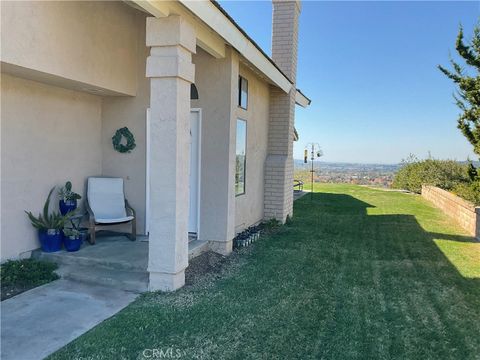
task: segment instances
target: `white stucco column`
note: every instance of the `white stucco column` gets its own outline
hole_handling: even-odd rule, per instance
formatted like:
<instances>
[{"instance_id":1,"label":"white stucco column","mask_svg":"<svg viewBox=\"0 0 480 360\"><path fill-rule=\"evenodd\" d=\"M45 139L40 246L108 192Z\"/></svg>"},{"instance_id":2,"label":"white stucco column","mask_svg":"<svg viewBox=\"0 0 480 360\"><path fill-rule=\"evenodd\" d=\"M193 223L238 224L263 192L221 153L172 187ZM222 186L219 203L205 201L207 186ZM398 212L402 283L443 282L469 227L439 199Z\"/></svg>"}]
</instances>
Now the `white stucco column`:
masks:
<instances>
[{"instance_id":1,"label":"white stucco column","mask_svg":"<svg viewBox=\"0 0 480 360\"><path fill-rule=\"evenodd\" d=\"M146 75L150 80L151 87L150 96L150 209L149 259L148 264L150 290L172 291L183 286L185 281L185 269L188 265L189 166L190 110L190 85L194 80L195 69L190 57L196 48L196 39L193 27L179 16L170 16L165 18L147 18L146 45L151 48L146 67Z\"/></svg>"}]
</instances>

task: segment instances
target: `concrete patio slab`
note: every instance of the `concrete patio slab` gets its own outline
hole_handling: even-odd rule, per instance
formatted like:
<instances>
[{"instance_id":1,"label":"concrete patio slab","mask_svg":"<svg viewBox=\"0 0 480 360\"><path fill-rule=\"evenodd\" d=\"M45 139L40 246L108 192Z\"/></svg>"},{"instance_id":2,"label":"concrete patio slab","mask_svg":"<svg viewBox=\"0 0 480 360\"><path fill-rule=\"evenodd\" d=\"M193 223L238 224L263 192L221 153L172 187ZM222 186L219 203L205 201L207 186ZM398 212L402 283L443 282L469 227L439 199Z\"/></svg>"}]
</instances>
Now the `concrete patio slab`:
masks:
<instances>
[{"instance_id":1,"label":"concrete patio slab","mask_svg":"<svg viewBox=\"0 0 480 360\"><path fill-rule=\"evenodd\" d=\"M18 295L1 303L1 359L30 360L43 359L101 322L115 314L134 300L137 294L116 289L70 281L61 279Z\"/></svg>"},{"instance_id":2,"label":"concrete patio slab","mask_svg":"<svg viewBox=\"0 0 480 360\"><path fill-rule=\"evenodd\" d=\"M114 235L110 232L99 232L97 235L97 243L93 246L85 242L79 252L68 252L64 250L52 253L44 253L39 249L34 251L32 255L34 258L54 262L60 265L66 265L77 264L91 267L97 265L110 268L137 271L147 271L148 261L148 236L137 235L137 241L132 242L125 235ZM189 251L189 260L200 255L208 250L208 241L197 240L195 235L190 234L188 247Z\"/></svg>"},{"instance_id":3,"label":"concrete patio slab","mask_svg":"<svg viewBox=\"0 0 480 360\"><path fill-rule=\"evenodd\" d=\"M88 266L98 265L120 269L142 271L146 271L148 263L148 242L142 240L148 238L144 236L138 236L138 241L131 241L126 237L122 235L104 235L100 233L97 236L97 243L94 245L84 243L79 251L75 252L68 252L64 250L52 253L45 253L40 250L36 250L32 255L34 258L54 262L60 265L82 264Z\"/></svg>"}]
</instances>

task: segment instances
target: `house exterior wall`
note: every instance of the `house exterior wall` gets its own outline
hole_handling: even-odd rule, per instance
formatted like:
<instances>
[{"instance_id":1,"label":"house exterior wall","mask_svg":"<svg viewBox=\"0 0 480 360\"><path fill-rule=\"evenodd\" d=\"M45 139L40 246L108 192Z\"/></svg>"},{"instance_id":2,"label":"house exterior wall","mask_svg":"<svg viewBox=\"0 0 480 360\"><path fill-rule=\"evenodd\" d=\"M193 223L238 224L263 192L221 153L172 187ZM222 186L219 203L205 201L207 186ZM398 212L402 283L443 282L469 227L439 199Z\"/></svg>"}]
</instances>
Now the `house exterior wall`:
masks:
<instances>
[{"instance_id":1,"label":"house exterior wall","mask_svg":"<svg viewBox=\"0 0 480 360\"><path fill-rule=\"evenodd\" d=\"M100 137L101 131L101 97L51 86L2 74L1 85L1 170L2 174L1 189L2 194L1 205L1 260L17 257L23 253L40 247L35 232L23 210L30 210L35 214L41 211L49 190L55 185L64 184L66 180L71 180L76 191L84 195L84 183L87 175L100 175L102 170L101 145ZM59 200L54 196L51 203L55 208Z\"/></svg>"},{"instance_id":2,"label":"house exterior wall","mask_svg":"<svg viewBox=\"0 0 480 360\"><path fill-rule=\"evenodd\" d=\"M199 95L199 100L191 100L191 108L202 108L202 128L201 163L200 230L199 239L213 242L213 247L218 246L217 251L222 252L229 252L228 248L234 236L235 220L234 214L235 210L234 178L236 120L234 102L238 95L236 88L238 76L238 55L231 48L227 49L225 59L216 59L197 47L197 54L193 55L192 61L196 67L195 82ZM226 248L221 249L224 244Z\"/></svg>"},{"instance_id":3,"label":"house exterior wall","mask_svg":"<svg viewBox=\"0 0 480 360\"><path fill-rule=\"evenodd\" d=\"M202 147L200 236L202 240L231 240L237 232L263 219L264 183L264 169L268 143L269 99L269 85L240 62L235 50L229 49L225 59L216 59L197 47L197 53L192 57L196 67L195 83L199 93L199 100L191 100L191 108L202 108ZM247 120L246 194L238 196L234 196L235 149L236 139L236 119ZM249 88L249 102L247 110L238 107L238 78L239 74L247 79Z\"/></svg>"},{"instance_id":4,"label":"house exterior wall","mask_svg":"<svg viewBox=\"0 0 480 360\"><path fill-rule=\"evenodd\" d=\"M136 19L130 31L137 35L136 46L131 49L136 56L136 80L135 97L127 97L111 96L103 98L102 111L102 176L123 177L126 196L131 206L135 209L137 217L137 233L145 234L145 218L146 150L146 112L150 102L150 81L145 75L145 65L148 54L148 49L145 45L145 15L137 12ZM128 127L135 137L136 147L131 153L122 154L113 149L111 137L115 134L116 130L125 126ZM128 231L130 225L121 225L116 228ZM115 230L114 226L109 229Z\"/></svg>"},{"instance_id":5,"label":"house exterior wall","mask_svg":"<svg viewBox=\"0 0 480 360\"><path fill-rule=\"evenodd\" d=\"M264 183L265 163L267 154L268 138L269 116L269 85L262 80L245 66L240 65L240 75L248 80L248 102L247 111L237 106L235 110L236 117L247 121L246 178L246 189L245 194L236 196L235 227L237 232L261 221L264 216Z\"/></svg>"},{"instance_id":6,"label":"house exterior wall","mask_svg":"<svg viewBox=\"0 0 480 360\"><path fill-rule=\"evenodd\" d=\"M125 3L118 1L109 2L61 1L1 1L1 61L7 63L110 90L123 94L135 95L137 87L137 55L130 50L136 47L137 32L132 30L137 23L136 12Z\"/></svg>"},{"instance_id":7,"label":"house exterior wall","mask_svg":"<svg viewBox=\"0 0 480 360\"><path fill-rule=\"evenodd\" d=\"M98 2L2 2L2 39L1 158L2 162L1 249L1 260L17 257L39 247L35 231L22 210L40 211L51 187L61 185L67 180L71 180L76 190L83 194L86 177L91 176L120 176L124 178L127 197L137 211L138 221L137 232L144 233L145 211L145 128L146 112L149 102L149 82L145 75L145 63L147 52L145 41L145 15L121 2L110 3ZM111 138L117 129L127 125L135 136L137 147L131 154L119 154L113 150ZM103 94L135 94L138 96L99 96L88 92L98 88L108 89ZM79 81L89 86L85 89L78 85ZM17 76L9 74L13 67ZM53 198L52 204L56 205L57 199Z\"/></svg>"},{"instance_id":8,"label":"house exterior wall","mask_svg":"<svg viewBox=\"0 0 480 360\"><path fill-rule=\"evenodd\" d=\"M71 180L75 188L83 194L86 177L96 175L117 176L125 178L126 195L137 212L138 233L143 233L145 221L146 129L146 110L149 106L151 84L145 73L145 63L148 52L145 30L145 15L121 2L70 2L2 2L2 114L1 135L2 185L2 260L39 247L35 232L28 222L23 210L40 210L51 187ZM195 81L201 99L191 102L191 107L202 108L202 139L200 240L209 240L213 250L225 254L230 252L235 232L262 220L264 211L264 172L268 146L270 86L241 63L237 51L227 46L224 58L216 59L198 47L192 59L196 67ZM247 121L247 144L246 195L234 196L236 126L237 117ZM112 149L111 139L117 129L128 126L136 138L137 148L130 154L119 154ZM249 80L249 108L245 111L238 107L238 73ZM12 65L18 70L17 76L7 75ZM88 84L91 88L83 89L81 84ZM98 88L107 90L97 93Z\"/></svg>"}]
</instances>

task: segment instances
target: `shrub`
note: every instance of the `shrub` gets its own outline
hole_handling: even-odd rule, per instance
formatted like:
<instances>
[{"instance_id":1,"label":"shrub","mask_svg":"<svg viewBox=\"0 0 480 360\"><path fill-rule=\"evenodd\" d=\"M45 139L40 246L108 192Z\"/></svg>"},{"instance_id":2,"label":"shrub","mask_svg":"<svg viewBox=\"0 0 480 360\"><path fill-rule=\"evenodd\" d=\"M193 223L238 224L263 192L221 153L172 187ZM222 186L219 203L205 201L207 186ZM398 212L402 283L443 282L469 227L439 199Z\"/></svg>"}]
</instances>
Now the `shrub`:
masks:
<instances>
[{"instance_id":1,"label":"shrub","mask_svg":"<svg viewBox=\"0 0 480 360\"><path fill-rule=\"evenodd\" d=\"M480 206L480 180L477 180L470 183L464 183L458 184L453 188L452 192L462 198L473 203L478 206Z\"/></svg>"},{"instance_id":2,"label":"shrub","mask_svg":"<svg viewBox=\"0 0 480 360\"><path fill-rule=\"evenodd\" d=\"M22 260L9 260L0 266L1 292L1 299L3 300L27 290L50 282L59 278L59 276L54 272L57 268L57 265L53 263L31 259L24 259Z\"/></svg>"},{"instance_id":3,"label":"shrub","mask_svg":"<svg viewBox=\"0 0 480 360\"><path fill-rule=\"evenodd\" d=\"M452 160L447 160L427 159L421 161L411 155L408 160L404 160L402 166L395 176L392 186L394 188L408 190L417 193L421 192L422 184L436 186L446 190L451 190L460 184L467 184L471 181L468 174L469 168L467 164L462 164Z\"/></svg>"},{"instance_id":4,"label":"shrub","mask_svg":"<svg viewBox=\"0 0 480 360\"><path fill-rule=\"evenodd\" d=\"M281 228L282 224L280 221L274 218L269 219L269 220L262 222L261 227L266 234L272 234L279 230Z\"/></svg>"}]
</instances>

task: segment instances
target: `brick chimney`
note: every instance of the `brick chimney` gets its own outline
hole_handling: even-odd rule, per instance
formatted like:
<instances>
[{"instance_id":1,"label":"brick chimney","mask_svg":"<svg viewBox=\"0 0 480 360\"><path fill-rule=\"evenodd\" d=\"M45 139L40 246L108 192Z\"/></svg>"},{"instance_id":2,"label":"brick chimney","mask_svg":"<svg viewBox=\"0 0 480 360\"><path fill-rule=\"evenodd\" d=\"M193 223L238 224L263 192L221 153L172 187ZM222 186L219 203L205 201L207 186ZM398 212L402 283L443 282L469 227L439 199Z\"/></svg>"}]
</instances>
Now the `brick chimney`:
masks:
<instances>
[{"instance_id":1,"label":"brick chimney","mask_svg":"<svg viewBox=\"0 0 480 360\"><path fill-rule=\"evenodd\" d=\"M298 25L301 8L300 1L278 0L273 0L272 42L272 58L286 76L295 83L296 79L297 59L298 29Z\"/></svg>"},{"instance_id":2,"label":"brick chimney","mask_svg":"<svg viewBox=\"0 0 480 360\"><path fill-rule=\"evenodd\" d=\"M268 152L265 169L264 216L266 220L274 218L284 223L287 216L293 216L293 147L295 104L298 33L298 25L301 8L300 0L273 0L272 45L272 58L281 70L293 83L290 93L286 94L279 88L271 86L270 91L270 111L268 145Z\"/></svg>"}]
</instances>

